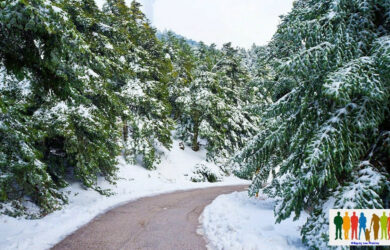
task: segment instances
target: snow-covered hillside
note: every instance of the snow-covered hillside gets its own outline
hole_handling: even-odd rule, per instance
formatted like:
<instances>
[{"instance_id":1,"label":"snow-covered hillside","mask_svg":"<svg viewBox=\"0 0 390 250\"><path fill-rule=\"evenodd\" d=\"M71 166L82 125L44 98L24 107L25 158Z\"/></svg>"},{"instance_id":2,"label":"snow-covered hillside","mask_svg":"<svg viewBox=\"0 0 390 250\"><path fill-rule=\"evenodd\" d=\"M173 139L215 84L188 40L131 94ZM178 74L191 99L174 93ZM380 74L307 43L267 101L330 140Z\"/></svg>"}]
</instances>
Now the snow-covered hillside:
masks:
<instances>
[{"instance_id":1,"label":"snow-covered hillside","mask_svg":"<svg viewBox=\"0 0 390 250\"><path fill-rule=\"evenodd\" d=\"M62 209L37 220L28 220L21 218L14 218L3 215L0 216L0 249L32 249L36 250L49 248L74 231L98 215L114 207L129 201L142 197L155 195L161 193L187 189L208 187L212 186L242 184L249 183L234 177L224 177L223 181L218 183L195 183L190 181L195 165L202 163L212 170L217 171L217 167L211 163L205 162L206 154L205 149L195 153L188 146L183 150L180 149L178 141L174 141L171 151L164 150L164 154L161 162L155 171L149 171L139 166L126 164L122 158L119 158L119 170L118 175L120 179L115 187L104 181L100 181L100 187L105 188L109 188L116 194L109 197L103 196L92 190L86 190L77 183L76 183L63 190L69 193L69 204Z\"/></svg>"},{"instance_id":2,"label":"snow-covered hillside","mask_svg":"<svg viewBox=\"0 0 390 250\"><path fill-rule=\"evenodd\" d=\"M306 249L301 242L300 233L300 227L306 222L307 214L302 214L299 220L293 221L291 218L283 221L279 224L275 224L275 219L273 209L275 204L274 200L261 195L260 198L249 198L246 192L234 192L236 193L218 196L210 205L206 207L200 220L202 226L201 231L208 240L208 249L227 249L242 250L246 249L257 250L265 250L270 249L274 250L295 249Z\"/></svg>"}]
</instances>

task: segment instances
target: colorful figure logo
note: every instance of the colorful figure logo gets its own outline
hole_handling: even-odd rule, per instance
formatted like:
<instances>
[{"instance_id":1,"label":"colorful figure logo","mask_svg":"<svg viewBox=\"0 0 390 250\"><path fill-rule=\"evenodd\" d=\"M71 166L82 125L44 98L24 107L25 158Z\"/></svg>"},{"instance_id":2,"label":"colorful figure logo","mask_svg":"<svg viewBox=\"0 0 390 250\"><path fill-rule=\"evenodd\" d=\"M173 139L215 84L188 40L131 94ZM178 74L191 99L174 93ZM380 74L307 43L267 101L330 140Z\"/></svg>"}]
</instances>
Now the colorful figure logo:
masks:
<instances>
[{"instance_id":1,"label":"colorful figure logo","mask_svg":"<svg viewBox=\"0 0 390 250\"><path fill-rule=\"evenodd\" d=\"M390 209L331 209L329 213L329 246L390 246Z\"/></svg>"},{"instance_id":2,"label":"colorful figure logo","mask_svg":"<svg viewBox=\"0 0 390 250\"><path fill-rule=\"evenodd\" d=\"M374 213L372 215L369 227L367 227L367 218L363 212L361 212L359 218L354 210L351 217L347 211L342 218L340 211L337 211L337 216L334 217L333 222L335 225L336 230L335 235L335 240L361 240L361 235L363 231L365 241L370 241L371 232L374 240L379 240L379 230L380 228L381 235L380 240L390 240L390 212L388 217L384 211L381 217ZM342 231L344 231L344 237L342 237ZM359 227L359 235L357 233ZM351 230L351 238L349 238L350 234Z\"/></svg>"}]
</instances>

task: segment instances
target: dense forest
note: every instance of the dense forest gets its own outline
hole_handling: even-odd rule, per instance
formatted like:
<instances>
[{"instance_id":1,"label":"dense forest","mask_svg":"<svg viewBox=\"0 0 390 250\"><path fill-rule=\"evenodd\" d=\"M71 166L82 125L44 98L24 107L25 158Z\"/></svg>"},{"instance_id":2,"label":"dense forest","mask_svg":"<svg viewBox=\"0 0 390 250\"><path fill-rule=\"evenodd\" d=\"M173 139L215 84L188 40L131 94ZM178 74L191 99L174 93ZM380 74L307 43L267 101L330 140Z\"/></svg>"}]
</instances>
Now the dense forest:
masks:
<instances>
[{"instance_id":1,"label":"dense forest","mask_svg":"<svg viewBox=\"0 0 390 250\"><path fill-rule=\"evenodd\" d=\"M141 161L144 167L151 170L159 163L159 146L171 149L173 137L182 140L195 151L204 146L207 150L207 158L234 172L237 176L253 180L248 194L254 196L261 189L270 196L279 199L275 211L278 223L294 214L297 219L303 210L309 212L310 217L301 232L304 243L315 248L326 247L328 234L328 208L389 208L390 175L390 2L385 0L297 0L290 14L283 16L277 31L268 45L246 50L234 47L229 43L221 47L190 41L171 32L157 33L140 9L140 4L134 1L128 7L123 0L108 0L101 11L93 0L2 0L0 7L0 202L12 202L16 210L26 196L39 206L43 215L60 208L68 201L61 189L76 181L105 195L111 194L97 185L99 176L115 184L117 177L117 157L121 155L130 163Z\"/></svg>"},{"instance_id":2,"label":"dense forest","mask_svg":"<svg viewBox=\"0 0 390 250\"><path fill-rule=\"evenodd\" d=\"M140 10L140 4L134 1L129 7L122 0L108 1L100 11L93 0L81 1L34 1L2 1L0 12L0 67L1 72L0 157L0 201L17 201L27 196L40 206L44 214L59 208L66 202L66 195L59 191L71 181L80 181L87 187L92 188L104 194L109 194L108 190L102 190L97 184L97 178L103 176L114 184L116 177L116 157L122 154L131 163L141 159L144 168L153 169L159 160L158 145L170 149L172 142L172 130L176 131L175 136L190 145L194 151L199 150L200 140L207 141L208 160L222 162L243 146L247 138L257 133L259 118L248 106L257 101L256 86L249 85L250 73L244 65L247 56L228 44L221 49L201 43L190 46L185 39L170 32L156 36L156 32Z\"/></svg>"}]
</instances>

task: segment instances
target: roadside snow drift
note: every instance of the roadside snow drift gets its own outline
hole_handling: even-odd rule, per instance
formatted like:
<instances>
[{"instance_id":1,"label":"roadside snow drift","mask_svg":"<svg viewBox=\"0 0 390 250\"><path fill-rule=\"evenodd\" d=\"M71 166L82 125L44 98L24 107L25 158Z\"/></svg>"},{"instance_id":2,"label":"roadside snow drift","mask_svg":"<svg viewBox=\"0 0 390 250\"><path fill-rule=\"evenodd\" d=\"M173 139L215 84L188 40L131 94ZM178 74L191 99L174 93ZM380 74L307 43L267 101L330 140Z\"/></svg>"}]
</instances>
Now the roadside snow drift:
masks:
<instances>
[{"instance_id":1,"label":"roadside snow drift","mask_svg":"<svg viewBox=\"0 0 390 250\"><path fill-rule=\"evenodd\" d=\"M200 220L202 224L201 230L208 242L208 249L241 250L239 249L252 250L259 249L263 250L270 249L274 250L297 249L305 249L301 242L300 231L300 227L306 222L307 214L303 214L297 222L290 219L284 221L280 224L275 224L275 219L273 210L274 204L274 200L270 199L249 198L246 192L234 192L236 193L218 196L210 205L206 207Z\"/></svg>"},{"instance_id":2,"label":"roadside snow drift","mask_svg":"<svg viewBox=\"0 0 390 250\"><path fill-rule=\"evenodd\" d=\"M194 152L188 147L184 150L179 149L179 141L174 141L173 147L171 151L163 150L162 162L155 171L149 171L139 166L126 164L120 156L119 161L119 179L116 186L111 185L101 179L99 185L104 189L110 189L116 194L109 197L103 196L92 190L86 190L78 183L71 185L64 190L69 195L69 204L62 209L37 220L29 220L0 215L0 249L4 250L13 249L32 249L36 250L47 249L51 247L62 239L93 219L96 216L116 206L141 197L150 196L173 191L214 186L242 184L247 184L249 183L234 177L224 177L223 181L219 183L195 183L190 181L196 164L203 164L208 166L212 169L218 169L215 165L211 163L205 162L206 151Z\"/></svg>"}]
</instances>

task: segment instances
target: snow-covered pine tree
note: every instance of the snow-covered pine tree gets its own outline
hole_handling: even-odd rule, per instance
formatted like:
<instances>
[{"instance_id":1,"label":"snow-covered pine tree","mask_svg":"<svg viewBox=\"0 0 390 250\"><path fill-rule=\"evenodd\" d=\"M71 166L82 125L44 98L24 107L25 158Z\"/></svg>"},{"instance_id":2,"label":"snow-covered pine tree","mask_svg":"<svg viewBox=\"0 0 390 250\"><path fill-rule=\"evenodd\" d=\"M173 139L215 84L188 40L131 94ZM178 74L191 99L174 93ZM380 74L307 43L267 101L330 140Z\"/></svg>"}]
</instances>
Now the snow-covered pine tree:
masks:
<instances>
[{"instance_id":1,"label":"snow-covered pine tree","mask_svg":"<svg viewBox=\"0 0 390 250\"><path fill-rule=\"evenodd\" d=\"M207 146L209 157L214 158L222 157L228 159L240 149L243 147L247 139L255 135L258 131L258 116L252 112L252 107L258 105L260 102L259 96L257 96L257 87L252 85L252 79L248 70L243 60L244 56L239 50L232 47L231 42L223 45L216 63L212 66L211 71L217 73L218 83L221 89L219 93L221 99L225 102L224 106L226 106L225 112L221 112L221 118L217 115L217 119L210 120L209 123L214 130L223 132L223 136L219 136L209 142ZM215 122L220 118L221 123Z\"/></svg>"},{"instance_id":2,"label":"snow-covered pine tree","mask_svg":"<svg viewBox=\"0 0 390 250\"><path fill-rule=\"evenodd\" d=\"M234 159L239 175L250 177L255 175L249 194L254 196L272 173L273 183L266 188L266 193L280 198L275 208L275 213L278 221L288 218L294 211L296 219L304 209L310 212L310 218L301 230L304 242L312 248L323 249L327 247L328 231L328 208L383 208L385 199L389 191L389 142L390 53L390 2L383 0L313 0L307 1L299 0L294 3L293 10L283 19L269 46L271 54L271 66L275 69L273 93L273 102L262 115L264 119L264 130L255 137Z\"/></svg>"},{"instance_id":3,"label":"snow-covered pine tree","mask_svg":"<svg viewBox=\"0 0 390 250\"><path fill-rule=\"evenodd\" d=\"M274 84L273 83L274 71L269 62L270 56L270 46L258 46L254 45L248 50L241 50L244 65L249 73L249 77L250 81L246 86L246 88L250 88L254 93L253 97L256 97L256 99L248 102L252 104L251 107L254 112L261 112L260 110L265 108L269 104L272 102L272 97Z\"/></svg>"},{"instance_id":4,"label":"snow-covered pine tree","mask_svg":"<svg viewBox=\"0 0 390 250\"><path fill-rule=\"evenodd\" d=\"M219 111L225 108L224 102L217 94L220 90L216 80L216 76L215 73L207 72L197 72L194 80L189 85L189 86L183 89L176 101L181 108L180 124L178 130L178 135L182 137L186 141L190 140L193 151L199 151L199 138L201 137L205 138L217 133L209 125L208 120L215 118ZM221 118L215 120L222 122Z\"/></svg>"},{"instance_id":5,"label":"snow-covered pine tree","mask_svg":"<svg viewBox=\"0 0 390 250\"><path fill-rule=\"evenodd\" d=\"M51 177L47 172L47 167L43 162L43 158L42 153L35 147L35 142L40 133L40 131L34 127L34 123L31 117L26 114L31 105L29 98L32 85L29 71L26 69L19 78L7 69L1 61L0 66L0 172L0 202L5 202L17 199L24 195L28 195L43 208L44 211L50 211L59 207L65 201L65 197L56 190L56 186ZM13 210L10 215L18 215Z\"/></svg>"},{"instance_id":6,"label":"snow-covered pine tree","mask_svg":"<svg viewBox=\"0 0 390 250\"><path fill-rule=\"evenodd\" d=\"M194 79L193 75L196 65L196 58L193 49L185 38L179 37L174 33L170 31L160 34L160 38L164 45L164 51L171 62L171 66L172 70L170 73L169 96L169 100L171 104L172 108L172 115L174 119L178 119L181 115L181 109L180 104L177 103L177 99L182 93L183 88L187 87Z\"/></svg>"},{"instance_id":7,"label":"snow-covered pine tree","mask_svg":"<svg viewBox=\"0 0 390 250\"><path fill-rule=\"evenodd\" d=\"M247 71L243 67L241 58L236 54L237 50L233 49L229 43L220 51L213 46L207 46L200 42L198 47L186 51L187 55L191 50L193 55L191 58L195 58L195 67L190 68L190 78L184 78L186 84L179 93L179 97L176 99L177 107L180 107L177 135L190 144L195 151L199 150L199 139L203 139L207 142L206 147L208 151L207 155L209 160L219 160L230 156L243 145L247 137L254 134L256 130L256 117L245 109L255 94L254 90L249 92ZM184 69L180 72L187 72L189 69ZM178 56L171 57L175 61ZM174 61L174 68L178 65Z\"/></svg>"},{"instance_id":8,"label":"snow-covered pine tree","mask_svg":"<svg viewBox=\"0 0 390 250\"><path fill-rule=\"evenodd\" d=\"M111 99L110 94L104 87L104 79L100 80L99 75L91 69L92 65L100 65L83 36L77 30L75 24L69 18L64 1L20 1L9 0L1 2L0 15L0 59L2 67L3 82L2 95L10 97L3 101L1 118L2 128L1 144L2 152L0 169L1 173L2 199L6 201L21 198L26 195L39 205L44 213L57 209L64 199L55 189L67 185L65 181L70 174L83 182L84 185L100 190L96 185L97 177L103 175L110 181L116 170L115 157L118 153L118 134L110 113L111 109L105 105L107 99ZM21 91L26 94L17 95Z\"/></svg>"},{"instance_id":9,"label":"snow-covered pine tree","mask_svg":"<svg viewBox=\"0 0 390 250\"><path fill-rule=\"evenodd\" d=\"M163 52L163 47L160 41L155 37L155 31L150 25L148 21L140 10L140 5L134 0L129 8L123 0L109 0L104 6L103 12L107 15L107 26L113 28L107 36L110 40L110 44L116 52L117 63L126 70L125 74L117 75L113 75L112 81L120 85L119 96L126 107L122 116L124 147L124 153L128 160L135 162L138 156L142 156L144 166L149 169L154 168L159 159L155 144L159 143L168 148L171 148L171 130L173 127L173 122L170 117L171 108L169 103L168 84L169 79L167 76L171 68L168 60Z\"/></svg>"}]
</instances>

